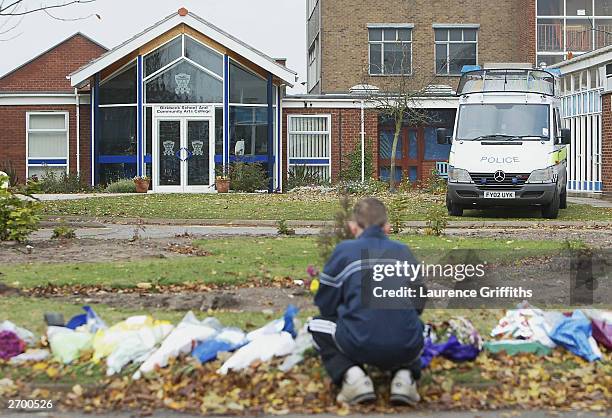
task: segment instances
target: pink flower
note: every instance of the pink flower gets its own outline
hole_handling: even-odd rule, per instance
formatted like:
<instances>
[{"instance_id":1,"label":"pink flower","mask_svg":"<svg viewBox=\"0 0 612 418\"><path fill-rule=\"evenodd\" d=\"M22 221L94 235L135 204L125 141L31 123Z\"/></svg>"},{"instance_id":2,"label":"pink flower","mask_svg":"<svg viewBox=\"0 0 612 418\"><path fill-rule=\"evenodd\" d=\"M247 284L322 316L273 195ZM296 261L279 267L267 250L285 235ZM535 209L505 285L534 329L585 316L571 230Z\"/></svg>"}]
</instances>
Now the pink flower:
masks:
<instances>
[{"instance_id":1,"label":"pink flower","mask_svg":"<svg viewBox=\"0 0 612 418\"><path fill-rule=\"evenodd\" d=\"M318 270L315 266L309 265L307 269L307 272L310 277L316 277L319 275L319 271Z\"/></svg>"}]
</instances>

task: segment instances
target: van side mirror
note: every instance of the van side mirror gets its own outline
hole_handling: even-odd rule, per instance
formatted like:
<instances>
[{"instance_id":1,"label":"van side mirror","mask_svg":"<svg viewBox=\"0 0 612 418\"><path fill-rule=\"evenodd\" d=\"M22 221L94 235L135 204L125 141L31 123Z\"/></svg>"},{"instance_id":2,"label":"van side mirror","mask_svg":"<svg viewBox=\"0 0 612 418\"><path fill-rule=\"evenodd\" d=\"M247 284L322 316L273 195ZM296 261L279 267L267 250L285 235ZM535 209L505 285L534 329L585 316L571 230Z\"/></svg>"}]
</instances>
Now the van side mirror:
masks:
<instances>
[{"instance_id":1,"label":"van side mirror","mask_svg":"<svg viewBox=\"0 0 612 418\"><path fill-rule=\"evenodd\" d=\"M560 144L568 145L571 144L571 130L566 128L562 128L561 131L560 140Z\"/></svg>"},{"instance_id":2,"label":"van side mirror","mask_svg":"<svg viewBox=\"0 0 612 418\"><path fill-rule=\"evenodd\" d=\"M441 145L449 144L451 142L449 138L448 137L448 130L445 128L437 128L436 131L437 139L437 143Z\"/></svg>"}]
</instances>

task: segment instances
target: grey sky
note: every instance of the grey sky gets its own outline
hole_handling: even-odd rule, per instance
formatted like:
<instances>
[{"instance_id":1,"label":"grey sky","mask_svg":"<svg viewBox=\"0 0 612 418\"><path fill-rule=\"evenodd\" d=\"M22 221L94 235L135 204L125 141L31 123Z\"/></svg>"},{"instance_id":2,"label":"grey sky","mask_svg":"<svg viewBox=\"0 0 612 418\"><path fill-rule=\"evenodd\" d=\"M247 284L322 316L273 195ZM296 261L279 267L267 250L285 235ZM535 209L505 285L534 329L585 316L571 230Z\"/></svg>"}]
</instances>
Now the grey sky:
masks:
<instances>
[{"instance_id":1,"label":"grey sky","mask_svg":"<svg viewBox=\"0 0 612 418\"><path fill-rule=\"evenodd\" d=\"M86 16L97 13L102 17L101 21L94 17L83 20L71 21L59 21L51 18L44 13L38 13L25 17L16 29L1 38L18 35L16 38L0 42L0 75L4 74L78 31L82 32L109 48L113 47L177 10L183 6L263 52L274 57L286 57L288 67L299 73L301 83L306 80L305 0L98 0L93 3L52 10L53 15L67 19ZM34 8L42 3L56 3L60 1L46 0L25 0L27 7ZM305 88L298 84L292 93L304 92Z\"/></svg>"}]
</instances>

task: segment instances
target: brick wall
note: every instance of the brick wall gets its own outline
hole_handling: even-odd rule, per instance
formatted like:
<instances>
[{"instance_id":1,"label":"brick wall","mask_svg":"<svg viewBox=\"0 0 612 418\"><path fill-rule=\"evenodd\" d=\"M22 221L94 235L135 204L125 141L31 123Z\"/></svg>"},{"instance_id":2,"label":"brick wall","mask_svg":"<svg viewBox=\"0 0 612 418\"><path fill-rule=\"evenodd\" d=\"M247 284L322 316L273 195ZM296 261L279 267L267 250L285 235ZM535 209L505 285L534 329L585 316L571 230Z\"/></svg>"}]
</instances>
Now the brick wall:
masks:
<instances>
[{"instance_id":1,"label":"brick wall","mask_svg":"<svg viewBox=\"0 0 612 418\"><path fill-rule=\"evenodd\" d=\"M390 0L382 2L371 0L356 1L349 0L322 0L322 27L321 31L322 53L322 89L323 93L346 92L351 87L364 81L385 89L394 88L393 77L365 77L368 61L368 23L411 23L415 25L412 32L413 72L409 84L412 89L419 89L429 84L447 84L456 89L459 77L447 77L435 76L433 23L463 24L480 24L478 39L478 63L497 62L535 62L535 0L501 0L493 2L478 0Z\"/></svg>"},{"instance_id":2,"label":"brick wall","mask_svg":"<svg viewBox=\"0 0 612 418\"><path fill-rule=\"evenodd\" d=\"M76 34L59 45L12 72L0 78L0 91L24 91L69 92L73 90L66 76L106 51L104 48L80 34Z\"/></svg>"},{"instance_id":3,"label":"brick wall","mask_svg":"<svg viewBox=\"0 0 612 418\"><path fill-rule=\"evenodd\" d=\"M611 94L602 95L602 148L601 152L602 172L602 189L605 194L612 195L612 111Z\"/></svg>"},{"instance_id":4,"label":"brick wall","mask_svg":"<svg viewBox=\"0 0 612 418\"><path fill-rule=\"evenodd\" d=\"M20 183L25 180L26 170L26 112L43 111L56 111L69 112L69 172L76 172L76 106L54 106L0 106L0 145L0 165L8 160L17 171ZM91 182L91 142L90 105L81 105L80 114L80 166L83 179L87 182Z\"/></svg>"},{"instance_id":5,"label":"brick wall","mask_svg":"<svg viewBox=\"0 0 612 418\"><path fill-rule=\"evenodd\" d=\"M339 109L331 108L327 109L313 108L283 108L282 154L284 183L286 180L286 175L288 166L287 155L287 121L289 115L331 115L331 149L332 181L338 181L340 171L348 166L348 161L346 154L354 150L356 146L360 143L361 121L361 109ZM371 139L375 174L378 172L378 113L371 110L365 110L365 134L366 142Z\"/></svg>"},{"instance_id":6,"label":"brick wall","mask_svg":"<svg viewBox=\"0 0 612 418\"><path fill-rule=\"evenodd\" d=\"M514 19L517 30L516 43L514 52L516 55L516 62L523 62L536 63L536 0L516 0L516 8L514 12Z\"/></svg>"}]
</instances>

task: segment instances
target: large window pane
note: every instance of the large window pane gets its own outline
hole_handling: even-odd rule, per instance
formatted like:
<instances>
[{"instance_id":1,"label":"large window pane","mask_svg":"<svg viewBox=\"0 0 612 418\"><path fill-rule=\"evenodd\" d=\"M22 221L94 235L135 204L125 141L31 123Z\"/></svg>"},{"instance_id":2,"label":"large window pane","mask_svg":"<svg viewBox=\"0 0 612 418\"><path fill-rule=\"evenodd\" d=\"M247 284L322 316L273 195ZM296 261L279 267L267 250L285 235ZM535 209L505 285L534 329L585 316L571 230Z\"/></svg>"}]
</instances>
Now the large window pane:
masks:
<instances>
[{"instance_id":1,"label":"large window pane","mask_svg":"<svg viewBox=\"0 0 612 418\"><path fill-rule=\"evenodd\" d=\"M185 61L181 61L156 76L147 82L146 87L146 99L147 103L221 103L223 100L223 82Z\"/></svg>"},{"instance_id":2,"label":"large window pane","mask_svg":"<svg viewBox=\"0 0 612 418\"><path fill-rule=\"evenodd\" d=\"M559 63L559 62L563 61L563 55L539 55L538 54L537 59L538 66L543 65L548 66Z\"/></svg>"},{"instance_id":3,"label":"large window pane","mask_svg":"<svg viewBox=\"0 0 612 418\"><path fill-rule=\"evenodd\" d=\"M180 36L154 51L144 57L144 74L147 76L157 71L182 56L182 41Z\"/></svg>"},{"instance_id":4,"label":"large window pane","mask_svg":"<svg viewBox=\"0 0 612 418\"><path fill-rule=\"evenodd\" d=\"M566 34L567 42L566 49L569 51L577 51L584 52L592 50L592 32L590 22L585 19L568 19L566 22Z\"/></svg>"},{"instance_id":5,"label":"large window pane","mask_svg":"<svg viewBox=\"0 0 612 418\"><path fill-rule=\"evenodd\" d=\"M449 68L449 72L452 74L460 74L463 66L468 65L476 65L476 44L452 44L452 42L449 46L450 61Z\"/></svg>"},{"instance_id":6,"label":"large window pane","mask_svg":"<svg viewBox=\"0 0 612 418\"><path fill-rule=\"evenodd\" d=\"M66 174L66 166L56 166L40 165L34 166L30 165L28 168L28 175L30 178L35 176L40 179L49 173L53 173L56 179L62 178L62 174Z\"/></svg>"},{"instance_id":7,"label":"large window pane","mask_svg":"<svg viewBox=\"0 0 612 418\"><path fill-rule=\"evenodd\" d=\"M385 43L384 50L384 72L387 74L409 74L411 71L410 64L411 60L410 53L410 44L394 43Z\"/></svg>"},{"instance_id":8,"label":"large window pane","mask_svg":"<svg viewBox=\"0 0 612 418\"><path fill-rule=\"evenodd\" d=\"M447 73L447 44L436 44L435 48L435 52L436 68L437 73Z\"/></svg>"},{"instance_id":9,"label":"large window pane","mask_svg":"<svg viewBox=\"0 0 612 418\"><path fill-rule=\"evenodd\" d=\"M66 129L66 119L64 114L31 114L29 122L29 129L44 129L55 130L59 129L62 130Z\"/></svg>"},{"instance_id":10,"label":"large window pane","mask_svg":"<svg viewBox=\"0 0 612 418\"><path fill-rule=\"evenodd\" d=\"M563 19L538 19L537 28L537 50L544 52L563 51L564 46L563 43L564 36L563 35Z\"/></svg>"},{"instance_id":11,"label":"large window pane","mask_svg":"<svg viewBox=\"0 0 612 418\"><path fill-rule=\"evenodd\" d=\"M223 57L219 54L189 37L185 36L185 56L205 68L213 72L221 77L223 76Z\"/></svg>"},{"instance_id":12,"label":"large window pane","mask_svg":"<svg viewBox=\"0 0 612 418\"><path fill-rule=\"evenodd\" d=\"M563 16L564 13L563 0L537 0L537 14L540 16Z\"/></svg>"},{"instance_id":13,"label":"large window pane","mask_svg":"<svg viewBox=\"0 0 612 418\"><path fill-rule=\"evenodd\" d=\"M137 69L135 65L100 85L100 104L135 104L137 101Z\"/></svg>"},{"instance_id":14,"label":"large window pane","mask_svg":"<svg viewBox=\"0 0 612 418\"><path fill-rule=\"evenodd\" d=\"M267 81L241 67L233 62L230 62L230 102L237 104L267 104Z\"/></svg>"},{"instance_id":15,"label":"large window pane","mask_svg":"<svg viewBox=\"0 0 612 418\"><path fill-rule=\"evenodd\" d=\"M230 126L230 154L235 155L236 148L245 150L243 155L251 156L256 155L267 155L268 128L267 117L267 108L263 107L247 107L231 106L229 118Z\"/></svg>"},{"instance_id":16,"label":"large window pane","mask_svg":"<svg viewBox=\"0 0 612 418\"><path fill-rule=\"evenodd\" d=\"M566 9L566 16L588 16L592 15L593 10L592 9L592 4L591 0L567 0Z\"/></svg>"},{"instance_id":17,"label":"large window pane","mask_svg":"<svg viewBox=\"0 0 612 418\"><path fill-rule=\"evenodd\" d=\"M382 61L381 63L382 45L380 44L370 44L370 74L382 74Z\"/></svg>"},{"instance_id":18,"label":"large window pane","mask_svg":"<svg viewBox=\"0 0 612 418\"><path fill-rule=\"evenodd\" d=\"M137 137L136 130L137 123L136 114L136 107L112 107L110 108L100 108L101 129L100 142L100 154L105 155L136 155L136 141Z\"/></svg>"},{"instance_id":19,"label":"large window pane","mask_svg":"<svg viewBox=\"0 0 612 418\"><path fill-rule=\"evenodd\" d=\"M66 158L67 154L67 140L65 132L30 132L28 139L28 154L29 158Z\"/></svg>"},{"instance_id":20,"label":"large window pane","mask_svg":"<svg viewBox=\"0 0 612 418\"><path fill-rule=\"evenodd\" d=\"M132 163L115 163L111 164L101 164L99 173L100 177L100 184L105 185L116 181L122 179L130 179L136 176L136 164Z\"/></svg>"},{"instance_id":21,"label":"large window pane","mask_svg":"<svg viewBox=\"0 0 612 418\"><path fill-rule=\"evenodd\" d=\"M612 44L612 19L596 19L594 24L596 29L595 34L595 48L601 48Z\"/></svg>"},{"instance_id":22,"label":"large window pane","mask_svg":"<svg viewBox=\"0 0 612 418\"><path fill-rule=\"evenodd\" d=\"M596 0L595 3L595 15L600 16L612 16L612 0Z\"/></svg>"}]
</instances>

